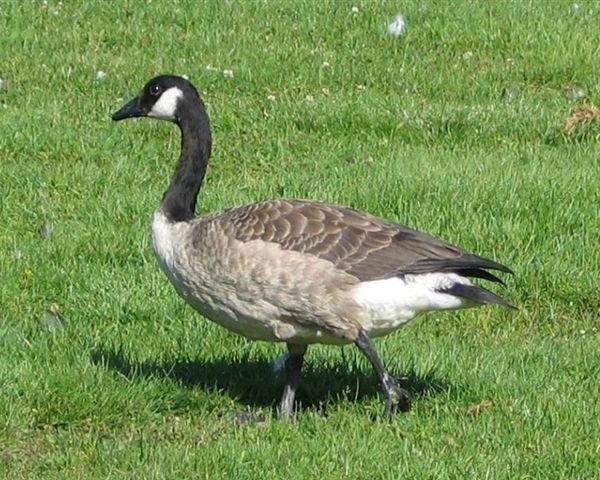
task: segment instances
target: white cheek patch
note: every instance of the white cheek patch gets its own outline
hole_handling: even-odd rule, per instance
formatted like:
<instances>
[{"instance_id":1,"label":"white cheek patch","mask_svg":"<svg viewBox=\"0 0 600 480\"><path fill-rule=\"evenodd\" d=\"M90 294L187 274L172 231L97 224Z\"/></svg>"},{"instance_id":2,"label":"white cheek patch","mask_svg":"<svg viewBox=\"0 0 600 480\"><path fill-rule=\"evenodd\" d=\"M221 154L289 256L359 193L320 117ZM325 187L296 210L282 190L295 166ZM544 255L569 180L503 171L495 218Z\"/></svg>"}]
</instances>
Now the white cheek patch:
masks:
<instances>
[{"instance_id":1,"label":"white cheek patch","mask_svg":"<svg viewBox=\"0 0 600 480\"><path fill-rule=\"evenodd\" d=\"M171 87L162 93L160 97L148 113L148 116L166 120L174 120L179 98L183 98L183 92L177 87Z\"/></svg>"}]
</instances>

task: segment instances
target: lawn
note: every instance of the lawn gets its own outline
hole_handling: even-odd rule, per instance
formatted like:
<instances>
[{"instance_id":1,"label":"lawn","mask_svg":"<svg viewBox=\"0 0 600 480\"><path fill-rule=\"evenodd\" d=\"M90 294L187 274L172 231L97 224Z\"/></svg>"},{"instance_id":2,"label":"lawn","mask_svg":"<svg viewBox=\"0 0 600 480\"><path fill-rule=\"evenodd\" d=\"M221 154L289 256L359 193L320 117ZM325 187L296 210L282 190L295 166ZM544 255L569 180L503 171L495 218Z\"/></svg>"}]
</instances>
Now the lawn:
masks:
<instances>
[{"instance_id":1,"label":"lawn","mask_svg":"<svg viewBox=\"0 0 600 480\"><path fill-rule=\"evenodd\" d=\"M179 1L111 2L6 0L0 4L0 383L0 478L167 478L332 478L596 479L600 468L600 119L594 107L600 105L600 2L471 2ZM198 205L198 214L240 203L280 196L335 201L415 227L513 267L503 294L520 307L517 312L491 307L423 316L377 343L383 360L396 373L407 376L414 409L385 422L381 397L369 365L355 347L310 347L300 397L303 406L293 422L277 422L272 409L283 385L271 363L284 349L283 345L247 341L200 317L178 297L156 264L148 239L149 220L167 184L179 151L179 132L171 124L147 121L111 122L108 116L156 73L187 74L205 97L213 125L213 157ZM400 12L408 24L400 37L389 35L386 25ZM571 113L586 106L587 120ZM239 421L247 411L251 422Z\"/></svg>"}]
</instances>

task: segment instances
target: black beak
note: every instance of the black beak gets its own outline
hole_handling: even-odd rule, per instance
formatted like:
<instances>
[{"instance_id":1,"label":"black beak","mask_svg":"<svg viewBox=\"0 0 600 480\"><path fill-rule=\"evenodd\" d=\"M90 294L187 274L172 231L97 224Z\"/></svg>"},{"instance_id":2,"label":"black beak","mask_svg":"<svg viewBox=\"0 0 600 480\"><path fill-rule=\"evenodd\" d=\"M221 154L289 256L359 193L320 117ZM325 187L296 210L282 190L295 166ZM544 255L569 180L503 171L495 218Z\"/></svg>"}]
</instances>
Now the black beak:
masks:
<instances>
[{"instance_id":1,"label":"black beak","mask_svg":"<svg viewBox=\"0 0 600 480\"><path fill-rule=\"evenodd\" d=\"M120 109L116 112L112 114L112 120L117 121L129 118L144 116L145 114L141 109L139 105L139 97L136 97L127 103Z\"/></svg>"}]
</instances>

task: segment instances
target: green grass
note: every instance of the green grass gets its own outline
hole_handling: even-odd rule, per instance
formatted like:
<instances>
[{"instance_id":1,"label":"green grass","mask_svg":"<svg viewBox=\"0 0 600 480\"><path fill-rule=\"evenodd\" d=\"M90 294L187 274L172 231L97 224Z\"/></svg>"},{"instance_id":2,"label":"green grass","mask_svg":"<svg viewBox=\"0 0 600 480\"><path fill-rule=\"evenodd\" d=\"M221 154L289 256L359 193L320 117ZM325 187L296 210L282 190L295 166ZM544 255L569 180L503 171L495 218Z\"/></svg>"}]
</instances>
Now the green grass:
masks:
<instances>
[{"instance_id":1,"label":"green grass","mask_svg":"<svg viewBox=\"0 0 600 480\"><path fill-rule=\"evenodd\" d=\"M568 137L560 130L572 106L600 103L600 5L596 2L536 2L355 2L146 2L6 2L0 6L0 74L5 82L0 94L0 386L0 478L494 478L597 478L599 468L600 274L600 120L589 120ZM179 149L178 131L164 122L136 121L115 125L107 117L156 73L186 73L205 95L214 128L214 155L199 204L199 213L278 195L340 202L416 227L506 263L515 270L505 294L521 307L517 313L491 308L425 316L377 343L384 361L395 372L407 374L415 398L413 410L387 423L381 417L382 403L368 364L354 348L310 347L301 396L304 407L295 422L277 423L271 411L282 385L269 366L283 346L246 341L201 318L181 302L158 269L148 242L148 221L166 185ZM386 35L386 22L400 10L408 19L408 32L398 39ZM236 426L230 414L244 409L267 417L264 425ZM563 90L574 84L588 95L581 100L568 99ZM44 221L54 228L48 240L38 234ZM501 98L504 87L517 92L511 102ZM98 69L108 73L104 81L94 80Z\"/></svg>"}]
</instances>

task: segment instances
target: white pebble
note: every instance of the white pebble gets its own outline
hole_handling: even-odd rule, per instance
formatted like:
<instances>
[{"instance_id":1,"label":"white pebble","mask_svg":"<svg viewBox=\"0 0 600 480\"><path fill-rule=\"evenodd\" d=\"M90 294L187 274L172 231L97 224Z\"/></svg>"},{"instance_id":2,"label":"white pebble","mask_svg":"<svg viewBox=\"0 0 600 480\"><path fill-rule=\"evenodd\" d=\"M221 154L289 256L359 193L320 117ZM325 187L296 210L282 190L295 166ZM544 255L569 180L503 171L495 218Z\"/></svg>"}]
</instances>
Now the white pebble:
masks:
<instances>
[{"instance_id":1,"label":"white pebble","mask_svg":"<svg viewBox=\"0 0 600 480\"><path fill-rule=\"evenodd\" d=\"M45 220L40 226L38 230L40 237L44 240L48 240L52 235L53 231L53 227L52 223L48 220Z\"/></svg>"},{"instance_id":2,"label":"white pebble","mask_svg":"<svg viewBox=\"0 0 600 480\"><path fill-rule=\"evenodd\" d=\"M567 97L568 98L572 100L578 100L584 98L586 95L585 91L584 91L580 88L574 85L570 85L566 87L565 86L564 93Z\"/></svg>"},{"instance_id":3,"label":"white pebble","mask_svg":"<svg viewBox=\"0 0 600 480\"><path fill-rule=\"evenodd\" d=\"M399 14L388 24L387 30L389 34L396 37L403 35L406 29L406 21L403 15Z\"/></svg>"},{"instance_id":4,"label":"white pebble","mask_svg":"<svg viewBox=\"0 0 600 480\"><path fill-rule=\"evenodd\" d=\"M2 77L0 77L0 90L2 90L4 88L5 82L4 78Z\"/></svg>"},{"instance_id":5,"label":"white pebble","mask_svg":"<svg viewBox=\"0 0 600 480\"><path fill-rule=\"evenodd\" d=\"M64 328L66 323L63 317L57 312L53 311L49 309L45 313L39 320L41 326L51 331L59 330Z\"/></svg>"},{"instance_id":6,"label":"white pebble","mask_svg":"<svg viewBox=\"0 0 600 480\"><path fill-rule=\"evenodd\" d=\"M98 81L104 81L107 77L107 73L101 70L98 70L95 75L95 80Z\"/></svg>"},{"instance_id":7,"label":"white pebble","mask_svg":"<svg viewBox=\"0 0 600 480\"><path fill-rule=\"evenodd\" d=\"M359 10L360 9L356 6L354 6L351 8L351 12L354 14L358 14Z\"/></svg>"},{"instance_id":8,"label":"white pebble","mask_svg":"<svg viewBox=\"0 0 600 480\"><path fill-rule=\"evenodd\" d=\"M267 97L267 99L270 101L274 101L272 102L276 101L276 96L272 94L269 94Z\"/></svg>"},{"instance_id":9,"label":"white pebble","mask_svg":"<svg viewBox=\"0 0 600 480\"><path fill-rule=\"evenodd\" d=\"M15 246L13 249L13 259L17 261L21 260L23 257L23 252L19 247Z\"/></svg>"},{"instance_id":10,"label":"white pebble","mask_svg":"<svg viewBox=\"0 0 600 480\"><path fill-rule=\"evenodd\" d=\"M227 78L233 78L233 71L230 69L226 69L224 70L223 71L223 76Z\"/></svg>"}]
</instances>

